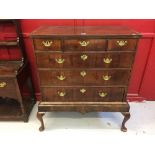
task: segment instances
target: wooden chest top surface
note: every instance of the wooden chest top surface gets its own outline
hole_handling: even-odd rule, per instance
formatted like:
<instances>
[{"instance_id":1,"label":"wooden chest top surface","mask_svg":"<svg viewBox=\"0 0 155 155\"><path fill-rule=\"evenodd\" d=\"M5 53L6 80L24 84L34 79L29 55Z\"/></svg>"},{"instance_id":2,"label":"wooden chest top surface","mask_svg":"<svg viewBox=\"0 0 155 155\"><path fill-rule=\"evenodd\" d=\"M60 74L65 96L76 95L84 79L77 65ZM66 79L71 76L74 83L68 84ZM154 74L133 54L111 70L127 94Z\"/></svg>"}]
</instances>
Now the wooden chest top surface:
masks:
<instances>
[{"instance_id":1,"label":"wooden chest top surface","mask_svg":"<svg viewBox=\"0 0 155 155\"><path fill-rule=\"evenodd\" d=\"M83 36L81 37L87 36L89 37L94 36L92 37L96 36L106 38L106 37L111 38L116 38L117 36L122 37L136 38L140 38L141 34L127 27L123 26L75 26L77 27L71 26L42 26L32 32L30 35L31 38L37 38L42 36L51 37L56 37L63 36L70 37L74 36L78 37Z\"/></svg>"}]
</instances>

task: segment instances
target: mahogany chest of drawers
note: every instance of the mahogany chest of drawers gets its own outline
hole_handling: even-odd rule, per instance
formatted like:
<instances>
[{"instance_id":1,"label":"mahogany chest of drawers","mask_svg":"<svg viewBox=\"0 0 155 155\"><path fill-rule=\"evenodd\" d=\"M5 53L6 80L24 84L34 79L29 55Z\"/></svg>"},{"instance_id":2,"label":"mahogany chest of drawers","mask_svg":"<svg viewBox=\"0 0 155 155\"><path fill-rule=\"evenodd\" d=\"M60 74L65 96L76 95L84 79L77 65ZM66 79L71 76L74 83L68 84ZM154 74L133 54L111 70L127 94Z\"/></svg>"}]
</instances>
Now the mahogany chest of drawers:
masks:
<instances>
[{"instance_id":1,"label":"mahogany chest of drawers","mask_svg":"<svg viewBox=\"0 0 155 155\"><path fill-rule=\"evenodd\" d=\"M130 117L129 106L126 99L129 80L132 67L140 34L128 28L122 26L86 27L69 27L65 26L63 27L41 27L32 32L31 36L33 43L40 86L41 96L38 106L38 111L37 116L41 123L40 131L44 130L44 125L42 117L45 112L56 111L77 111L82 113L94 111L99 112L121 112L124 116L121 129L123 131L127 131L125 124Z\"/></svg>"}]
</instances>

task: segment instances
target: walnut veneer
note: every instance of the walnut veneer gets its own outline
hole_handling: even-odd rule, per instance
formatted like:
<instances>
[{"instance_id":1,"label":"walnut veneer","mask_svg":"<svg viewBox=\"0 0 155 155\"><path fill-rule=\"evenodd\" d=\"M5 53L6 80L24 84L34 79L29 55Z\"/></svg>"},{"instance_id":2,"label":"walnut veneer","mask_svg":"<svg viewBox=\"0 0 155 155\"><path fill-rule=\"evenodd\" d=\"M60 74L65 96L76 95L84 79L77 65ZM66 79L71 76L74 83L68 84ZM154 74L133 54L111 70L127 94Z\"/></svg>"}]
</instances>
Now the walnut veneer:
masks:
<instances>
[{"instance_id":1,"label":"walnut veneer","mask_svg":"<svg viewBox=\"0 0 155 155\"><path fill-rule=\"evenodd\" d=\"M33 42L37 68L38 72L38 77L40 84L41 94L41 98L39 103L37 116L41 123L40 131L44 130L44 125L42 117L45 112L56 111L77 111L83 113L92 111L115 112L121 112L124 116L121 129L122 131L126 131L125 122L130 118L129 105L126 100L128 84L129 82L132 65L133 63L140 34L128 28L122 26L88 27L69 27L41 27L31 33L31 37Z\"/></svg>"}]
</instances>

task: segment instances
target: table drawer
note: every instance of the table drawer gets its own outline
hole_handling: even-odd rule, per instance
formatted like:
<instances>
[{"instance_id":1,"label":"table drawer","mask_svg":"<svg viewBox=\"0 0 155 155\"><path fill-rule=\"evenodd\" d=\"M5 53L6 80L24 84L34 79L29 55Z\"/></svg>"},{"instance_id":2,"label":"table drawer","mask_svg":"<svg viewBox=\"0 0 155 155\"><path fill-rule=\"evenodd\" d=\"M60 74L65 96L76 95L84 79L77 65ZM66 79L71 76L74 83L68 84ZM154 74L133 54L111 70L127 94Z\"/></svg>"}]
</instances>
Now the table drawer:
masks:
<instances>
[{"instance_id":1,"label":"table drawer","mask_svg":"<svg viewBox=\"0 0 155 155\"><path fill-rule=\"evenodd\" d=\"M107 50L114 51L135 51L136 49L137 43L137 39L109 39L108 42L108 46Z\"/></svg>"},{"instance_id":2,"label":"table drawer","mask_svg":"<svg viewBox=\"0 0 155 155\"><path fill-rule=\"evenodd\" d=\"M128 83L129 76L130 72L130 70L124 69L120 69L102 70L103 69L95 70L91 70L85 69L81 70L77 69L79 70L42 70L40 69L39 71L40 83L43 87L44 85L46 86L48 85L55 86L82 85L123 85L127 85Z\"/></svg>"},{"instance_id":3,"label":"table drawer","mask_svg":"<svg viewBox=\"0 0 155 155\"><path fill-rule=\"evenodd\" d=\"M96 101L100 102L109 101L123 101L124 92L124 88L116 87L79 87L43 87L41 88L42 94L42 101L51 101L64 102L79 101L77 102L84 101L91 102Z\"/></svg>"},{"instance_id":4,"label":"table drawer","mask_svg":"<svg viewBox=\"0 0 155 155\"><path fill-rule=\"evenodd\" d=\"M41 68L130 68L133 62L135 52L109 52L96 53L89 52L81 53L65 52L67 53L50 52L44 53L46 52L40 52L36 54L36 62L38 67Z\"/></svg>"},{"instance_id":5,"label":"table drawer","mask_svg":"<svg viewBox=\"0 0 155 155\"><path fill-rule=\"evenodd\" d=\"M0 77L0 97L6 98L5 97L17 99L16 89L15 82L13 78L5 78L7 77L4 78Z\"/></svg>"},{"instance_id":6,"label":"table drawer","mask_svg":"<svg viewBox=\"0 0 155 155\"><path fill-rule=\"evenodd\" d=\"M91 50L95 51L93 50L98 51L104 51L106 48L106 40L104 39L76 39L74 40L64 40L64 50L67 51L65 50L72 51L93 51Z\"/></svg>"},{"instance_id":7,"label":"table drawer","mask_svg":"<svg viewBox=\"0 0 155 155\"><path fill-rule=\"evenodd\" d=\"M55 40L51 39L34 39L33 41L34 49L36 50L51 51L49 50L54 51L60 51L61 49L61 40L57 40L53 39Z\"/></svg>"}]
</instances>

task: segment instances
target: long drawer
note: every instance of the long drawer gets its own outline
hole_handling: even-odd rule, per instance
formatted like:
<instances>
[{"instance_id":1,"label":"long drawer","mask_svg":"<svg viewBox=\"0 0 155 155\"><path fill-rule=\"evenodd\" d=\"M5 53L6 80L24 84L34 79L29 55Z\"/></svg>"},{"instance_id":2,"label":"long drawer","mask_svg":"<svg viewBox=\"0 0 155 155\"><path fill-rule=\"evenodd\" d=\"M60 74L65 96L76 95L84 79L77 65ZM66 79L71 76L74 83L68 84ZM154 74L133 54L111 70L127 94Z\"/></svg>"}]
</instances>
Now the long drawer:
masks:
<instances>
[{"instance_id":1,"label":"long drawer","mask_svg":"<svg viewBox=\"0 0 155 155\"><path fill-rule=\"evenodd\" d=\"M133 62L135 52L120 52L116 51L118 52L89 52L85 53L65 52L66 53L58 52L42 52L36 53L36 62L38 67L41 68L130 68Z\"/></svg>"},{"instance_id":2,"label":"long drawer","mask_svg":"<svg viewBox=\"0 0 155 155\"><path fill-rule=\"evenodd\" d=\"M42 101L49 101L66 102L79 101L77 102L84 101L91 102L96 101L100 102L109 101L123 101L124 92L124 88L118 87L42 87L41 92L42 90Z\"/></svg>"},{"instance_id":3,"label":"long drawer","mask_svg":"<svg viewBox=\"0 0 155 155\"><path fill-rule=\"evenodd\" d=\"M66 69L56 69L58 70L52 69L39 69L39 73L40 81L41 86L47 85L56 86L63 86L82 85L101 85L99 86L106 85L127 85L128 83L128 82L130 71L129 69L97 69L79 69L73 70L75 69L70 70Z\"/></svg>"}]
</instances>

